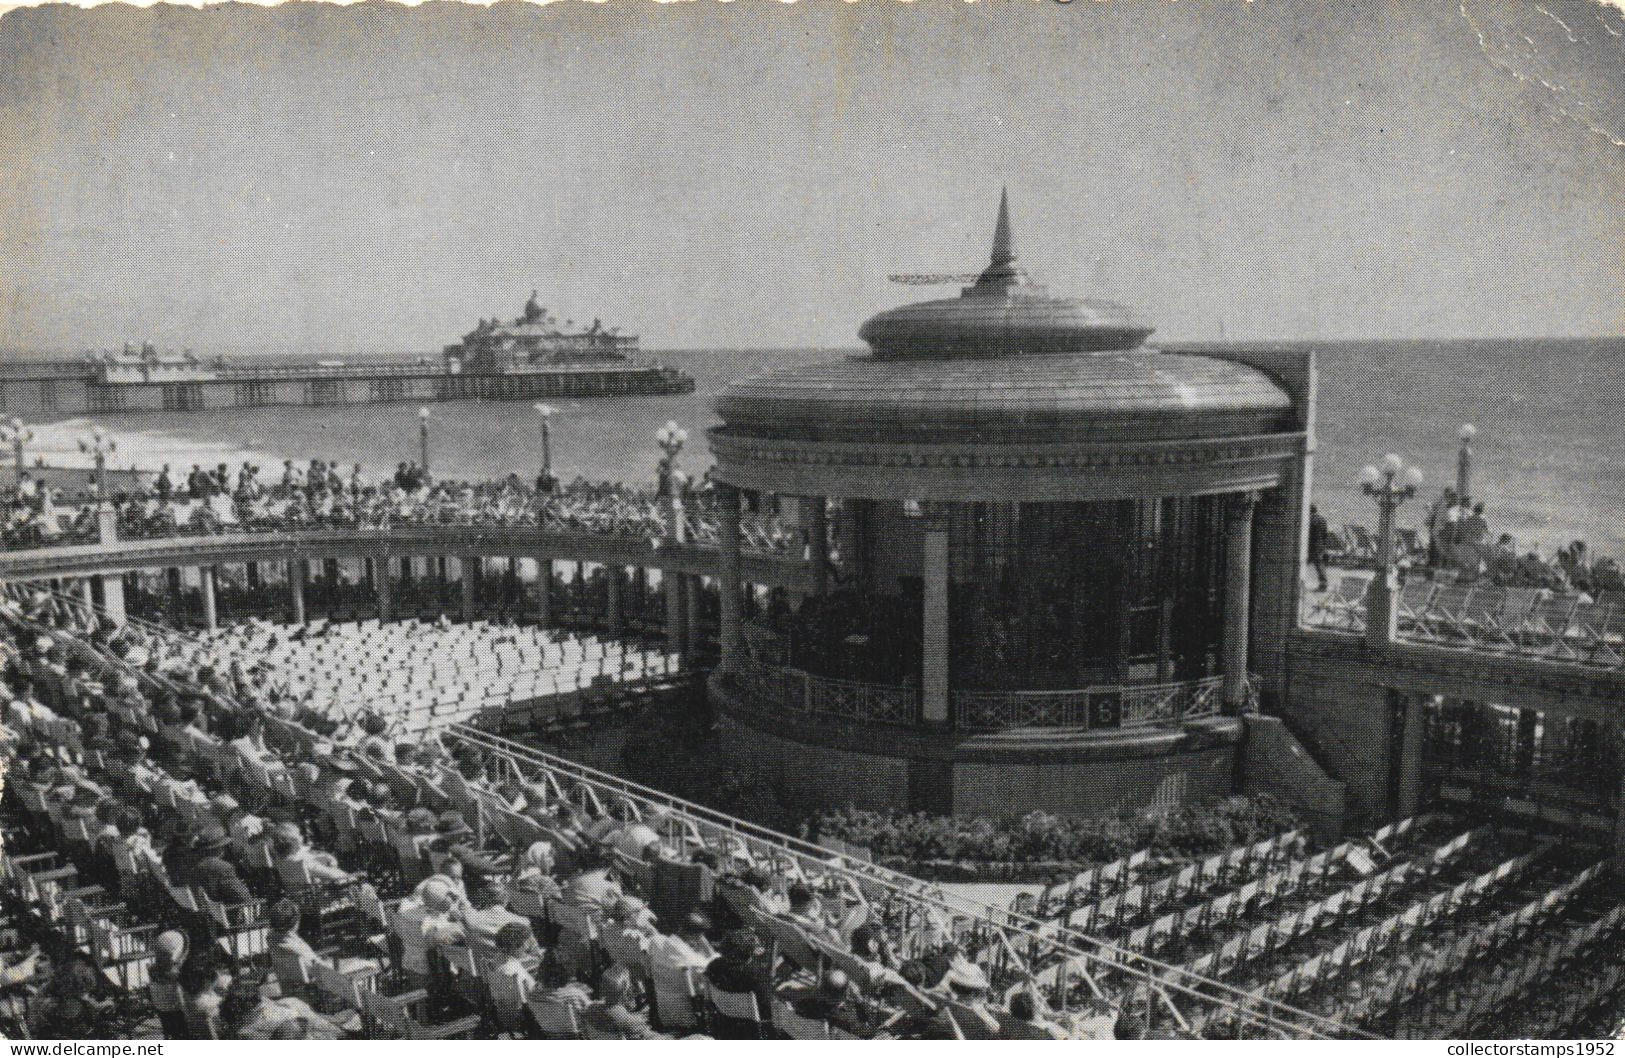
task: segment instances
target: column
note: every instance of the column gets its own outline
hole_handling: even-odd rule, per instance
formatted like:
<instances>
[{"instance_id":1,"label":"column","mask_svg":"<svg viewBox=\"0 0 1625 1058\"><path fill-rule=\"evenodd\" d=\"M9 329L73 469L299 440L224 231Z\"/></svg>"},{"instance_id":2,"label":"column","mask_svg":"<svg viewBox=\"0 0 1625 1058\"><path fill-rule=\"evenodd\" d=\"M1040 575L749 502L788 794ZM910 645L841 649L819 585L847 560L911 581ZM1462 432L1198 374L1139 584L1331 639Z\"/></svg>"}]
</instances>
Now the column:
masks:
<instances>
[{"instance_id":1,"label":"column","mask_svg":"<svg viewBox=\"0 0 1625 1058\"><path fill-rule=\"evenodd\" d=\"M481 560L474 556L460 558L462 595L461 602L462 621L471 622L477 618L478 592Z\"/></svg>"},{"instance_id":2,"label":"column","mask_svg":"<svg viewBox=\"0 0 1625 1058\"><path fill-rule=\"evenodd\" d=\"M535 560L537 564L537 577L535 619L539 626L545 628L551 626L551 594L552 562L550 558L539 555Z\"/></svg>"},{"instance_id":3,"label":"column","mask_svg":"<svg viewBox=\"0 0 1625 1058\"><path fill-rule=\"evenodd\" d=\"M687 621L687 628L690 652L697 656L700 652L704 638L703 627L703 617L705 606L705 578L698 574L687 575L685 589L685 598L688 610Z\"/></svg>"},{"instance_id":4,"label":"column","mask_svg":"<svg viewBox=\"0 0 1625 1058\"><path fill-rule=\"evenodd\" d=\"M1248 492L1234 495L1229 499L1226 520L1226 575L1223 638L1223 710L1226 715L1240 715L1245 704L1248 669L1248 650L1253 513L1256 502L1255 494Z\"/></svg>"},{"instance_id":5,"label":"column","mask_svg":"<svg viewBox=\"0 0 1625 1058\"><path fill-rule=\"evenodd\" d=\"M382 623L392 620L391 581L389 573L389 561L387 557L380 556L377 560L368 559L368 563L374 571L373 580L377 598L378 620Z\"/></svg>"},{"instance_id":6,"label":"column","mask_svg":"<svg viewBox=\"0 0 1625 1058\"><path fill-rule=\"evenodd\" d=\"M827 593L829 572L827 512L827 500L824 496L802 497L810 552L809 559L812 565L814 596L821 596Z\"/></svg>"},{"instance_id":7,"label":"column","mask_svg":"<svg viewBox=\"0 0 1625 1058\"><path fill-rule=\"evenodd\" d=\"M733 671L742 657L741 614L740 511L738 490L731 485L719 484L717 490L720 563L717 581L720 603L720 671Z\"/></svg>"},{"instance_id":8,"label":"column","mask_svg":"<svg viewBox=\"0 0 1625 1058\"><path fill-rule=\"evenodd\" d=\"M104 615L116 625L122 626L126 620L124 588L122 575L110 574L102 577ZM98 508L97 517L99 539L104 544L112 544L117 540L115 511L108 505Z\"/></svg>"},{"instance_id":9,"label":"column","mask_svg":"<svg viewBox=\"0 0 1625 1058\"><path fill-rule=\"evenodd\" d=\"M95 594L93 577L85 577L80 580L80 586L82 598L82 604L88 613L94 614L97 608Z\"/></svg>"},{"instance_id":10,"label":"column","mask_svg":"<svg viewBox=\"0 0 1625 1058\"><path fill-rule=\"evenodd\" d=\"M259 575L258 563L251 561L245 564L245 577L247 589L251 592L257 591L261 587L261 583Z\"/></svg>"},{"instance_id":11,"label":"column","mask_svg":"<svg viewBox=\"0 0 1625 1058\"><path fill-rule=\"evenodd\" d=\"M1399 761L1395 802L1396 817L1402 819L1415 815L1420 807L1421 800L1425 726L1425 696L1418 694L1401 695L1404 703L1394 712L1403 717L1399 740Z\"/></svg>"},{"instance_id":12,"label":"column","mask_svg":"<svg viewBox=\"0 0 1625 1058\"><path fill-rule=\"evenodd\" d=\"M1611 867L1616 877L1625 877L1625 769L1620 769L1619 785L1615 791L1615 823ZM1606 726L1598 725L1599 731L1605 731L1613 738L1616 747L1625 745L1625 731L1622 731L1620 722L1616 720Z\"/></svg>"},{"instance_id":13,"label":"column","mask_svg":"<svg viewBox=\"0 0 1625 1058\"><path fill-rule=\"evenodd\" d=\"M688 609L686 595L686 579L684 575L673 570L662 570L662 582L666 604L667 630L667 650L687 656L689 650Z\"/></svg>"},{"instance_id":14,"label":"column","mask_svg":"<svg viewBox=\"0 0 1625 1058\"><path fill-rule=\"evenodd\" d=\"M1395 503L1379 500L1381 504L1379 513L1378 552L1379 570L1369 586L1366 597L1366 639L1368 646L1380 649L1393 643L1397 637L1398 608L1397 599L1399 591L1398 572L1394 560L1393 524Z\"/></svg>"},{"instance_id":15,"label":"column","mask_svg":"<svg viewBox=\"0 0 1625 1058\"><path fill-rule=\"evenodd\" d=\"M103 615L116 626L122 627L127 621L123 576L118 574L110 574L102 577Z\"/></svg>"},{"instance_id":16,"label":"column","mask_svg":"<svg viewBox=\"0 0 1625 1058\"><path fill-rule=\"evenodd\" d=\"M622 613L622 582L624 574L622 567L618 565L605 566L606 584L606 623L609 635L618 636L623 635L624 625Z\"/></svg>"},{"instance_id":17,"label":"column","mask_svg":"<svg viewBox=\"0 0 1625 1058\"><path fill-rule=\"evenodd\" d=\"M666 602L667 634L667 650L687 656L689 650L688 608L686 597L686 578L678 571L668 568L662 570L662 584ZM670 530L665 542L670 546L678 547L686 540L686 526L683 503L675 494L666 499L666 519Z\"/></svg>"},{"instance_id":18,"label":"column","mask_svg":"<svg viewBox=\"0 0 1625 1058\"><path fill-rule=\"evenodd\" d=\"M948 529L945 520L926 523L922 547L923 604L922 711L926 723L945 724L949 721L949 613L948 605L949 549Z\"/></svg>"},{"instance_id":19,"label":"column","mask_svg":"<svg viewBox=\"0 0 1625 1058\"><path fill-rule=\"evenodd\" d=\"M215 591L215 570L211 567L205 566L199 568L199 573L204 615L204 622L207 630L214 631L218 628L218 620Z\"/></svg>"},{"instance_id":20,"label":"column","mask_svg":"<svg viewBox=\"0 0 1625 1058\"><path fill-rule=\"evenodd\" d=\"M287 563L287 574L292 606L293 623L301 626L306 623L306 612L304 592L307 573L307 563L303 560L294 559Z\"/></svg>"}]
</instances>

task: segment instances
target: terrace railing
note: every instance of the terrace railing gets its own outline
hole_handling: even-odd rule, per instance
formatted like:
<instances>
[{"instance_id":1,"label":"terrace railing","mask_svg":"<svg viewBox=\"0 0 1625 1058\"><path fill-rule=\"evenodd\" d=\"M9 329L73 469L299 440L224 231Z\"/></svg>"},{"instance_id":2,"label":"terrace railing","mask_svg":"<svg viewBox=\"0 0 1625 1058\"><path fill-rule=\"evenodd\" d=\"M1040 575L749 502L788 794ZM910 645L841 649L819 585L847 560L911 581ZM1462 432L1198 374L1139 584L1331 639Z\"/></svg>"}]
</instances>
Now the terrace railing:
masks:
<instances>
[{"instance_id":1,"label":"terrace railing","mask_svg":"<svg viewBox=\"0 0 1625 1058\"><path fill-rule=\"evenodd\" d=\"M1482 582L1451 582L1414 577L1404 585L1395 601L1399 641L1609 669L1625 668L1625 606L1610 600L1595 600L1575 592L1557 593L1529 587L1509 587ZM1299 610L1303 627L1363 634L1367 627L1367 601L1371 578L1344 574L1328 593L1305 592Z\"/></svg>"}]
</instances>

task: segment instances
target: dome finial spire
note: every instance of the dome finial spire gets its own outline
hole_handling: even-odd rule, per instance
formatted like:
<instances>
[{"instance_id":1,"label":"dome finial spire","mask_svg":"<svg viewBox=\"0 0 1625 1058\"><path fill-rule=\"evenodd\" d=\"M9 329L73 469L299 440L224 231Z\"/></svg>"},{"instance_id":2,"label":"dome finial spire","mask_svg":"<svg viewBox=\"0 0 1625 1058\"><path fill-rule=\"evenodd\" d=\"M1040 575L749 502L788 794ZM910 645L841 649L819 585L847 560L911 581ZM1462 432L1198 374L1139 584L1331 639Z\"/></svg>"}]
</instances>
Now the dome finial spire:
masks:
<instances>
[{"instance_id":1,"label":"dome finial spire","mask_svg":"<svg viewBox=\"0 0 1625 1058\"><path fill-rule=\"evenodd\" d=\"M1012 263L1015 259L1015 254L1010 226L1007 187L1001 187L1001 195L991 254L991 264L997 266Z\"/></svg>"}]
</instances>

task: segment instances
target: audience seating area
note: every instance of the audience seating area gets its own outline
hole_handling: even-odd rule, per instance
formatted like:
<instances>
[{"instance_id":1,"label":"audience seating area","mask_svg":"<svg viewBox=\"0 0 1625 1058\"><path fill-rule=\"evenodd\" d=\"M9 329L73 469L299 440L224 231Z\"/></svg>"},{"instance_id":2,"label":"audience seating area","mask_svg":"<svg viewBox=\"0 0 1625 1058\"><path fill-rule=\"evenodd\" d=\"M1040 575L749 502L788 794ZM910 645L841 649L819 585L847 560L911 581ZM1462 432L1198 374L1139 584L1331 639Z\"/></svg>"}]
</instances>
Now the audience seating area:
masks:
<instances>
[{"instance_id":1,"label":"audience seating area","mask_svg":"<svg viewBox=\"0 0 1625 1058\"><path fill-rule=\"evenodd\" d=\"M50 1037L69 1018L104 1017L110 1033L241 1038L722 1037L1076 1038L1364 1035L1438 1038L1601 1031L1620 1011L1618 975L1585 976L1618 953L1625 912L1590 847L1427 814L1318 851L1296 830L1196 861L1137 852L995 911L842 852L800 842L457 723L449 713L413 712L416 684L388 682L434 629L397 626L313 630L308 641L283 642L288 629L256 625L202 640L148 625L113 630L63 600L16 594L0 603L8 787L0 949L32 937L55 954L49 972L0 958L17 983L7 1031ZM508 628L463 626L439 654L473 663L440 672L506 678L513 652L608 664L586 641L542 637L519 648ZM296 710L256 695L261 672L308 673L284 687ZM387 726L356 697L416 715Z\"/></svg>"},{"instance_id":2,"label":"audience seating area","mask_svg":"<svg viewBox=\"0 0 1625 1058\"><path fill-rule=\"evenodd\" d=\"M1341 1035L1341 1027L1266 1001L1246 1008L1216 983L1048 931L1021 916L948 901L922 882L695 807L463 726L416 737L394 736L371 720L303 706L291 716L252 701L253 679L206 643L157 628L110 629L59 600L15 597L0 605L8 767L17 796L6 801L5 907L47 938L58 959L46 980L30 981L13 1032L51 1035L85 968L137 1032L251 1038L542 1036L887 1036L940 1038L1212 1034Z\"/></svg>"}]
</instances>

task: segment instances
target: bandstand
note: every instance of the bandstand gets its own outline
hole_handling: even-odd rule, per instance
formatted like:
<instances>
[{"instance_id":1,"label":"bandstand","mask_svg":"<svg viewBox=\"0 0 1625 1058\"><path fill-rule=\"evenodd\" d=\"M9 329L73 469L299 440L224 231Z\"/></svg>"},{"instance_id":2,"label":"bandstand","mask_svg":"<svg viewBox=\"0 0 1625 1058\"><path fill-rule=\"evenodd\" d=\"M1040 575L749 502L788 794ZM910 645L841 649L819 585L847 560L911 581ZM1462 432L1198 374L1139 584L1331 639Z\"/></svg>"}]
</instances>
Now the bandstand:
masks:
<instances>
[{"instance_id":1,"label":"bandstand","mask_svg":"<svg viewBox=\"0 0 1625 1058\"><path fill-rule=\"evenodd\" d=\"M799 802L998 814L1035 810L1088 813L1219 796L1235 788L1244 712L1275 683L1295 595L1314 389L1309 358L1259 354L1173 355L1145 345L1153 326L1110 301L1052 295L1017 263L1006 201L1001 200L989 266L959 297L903 306L874 316L859 330L869 354L786 369L730 386L716 401L722 423L709 434L721 490L721 665L710 686L730 752L766 772ZM811 592L753 608L738 562L739 507L772 497L798 505L815 573Z\"/></svg>"}]
</instances>

